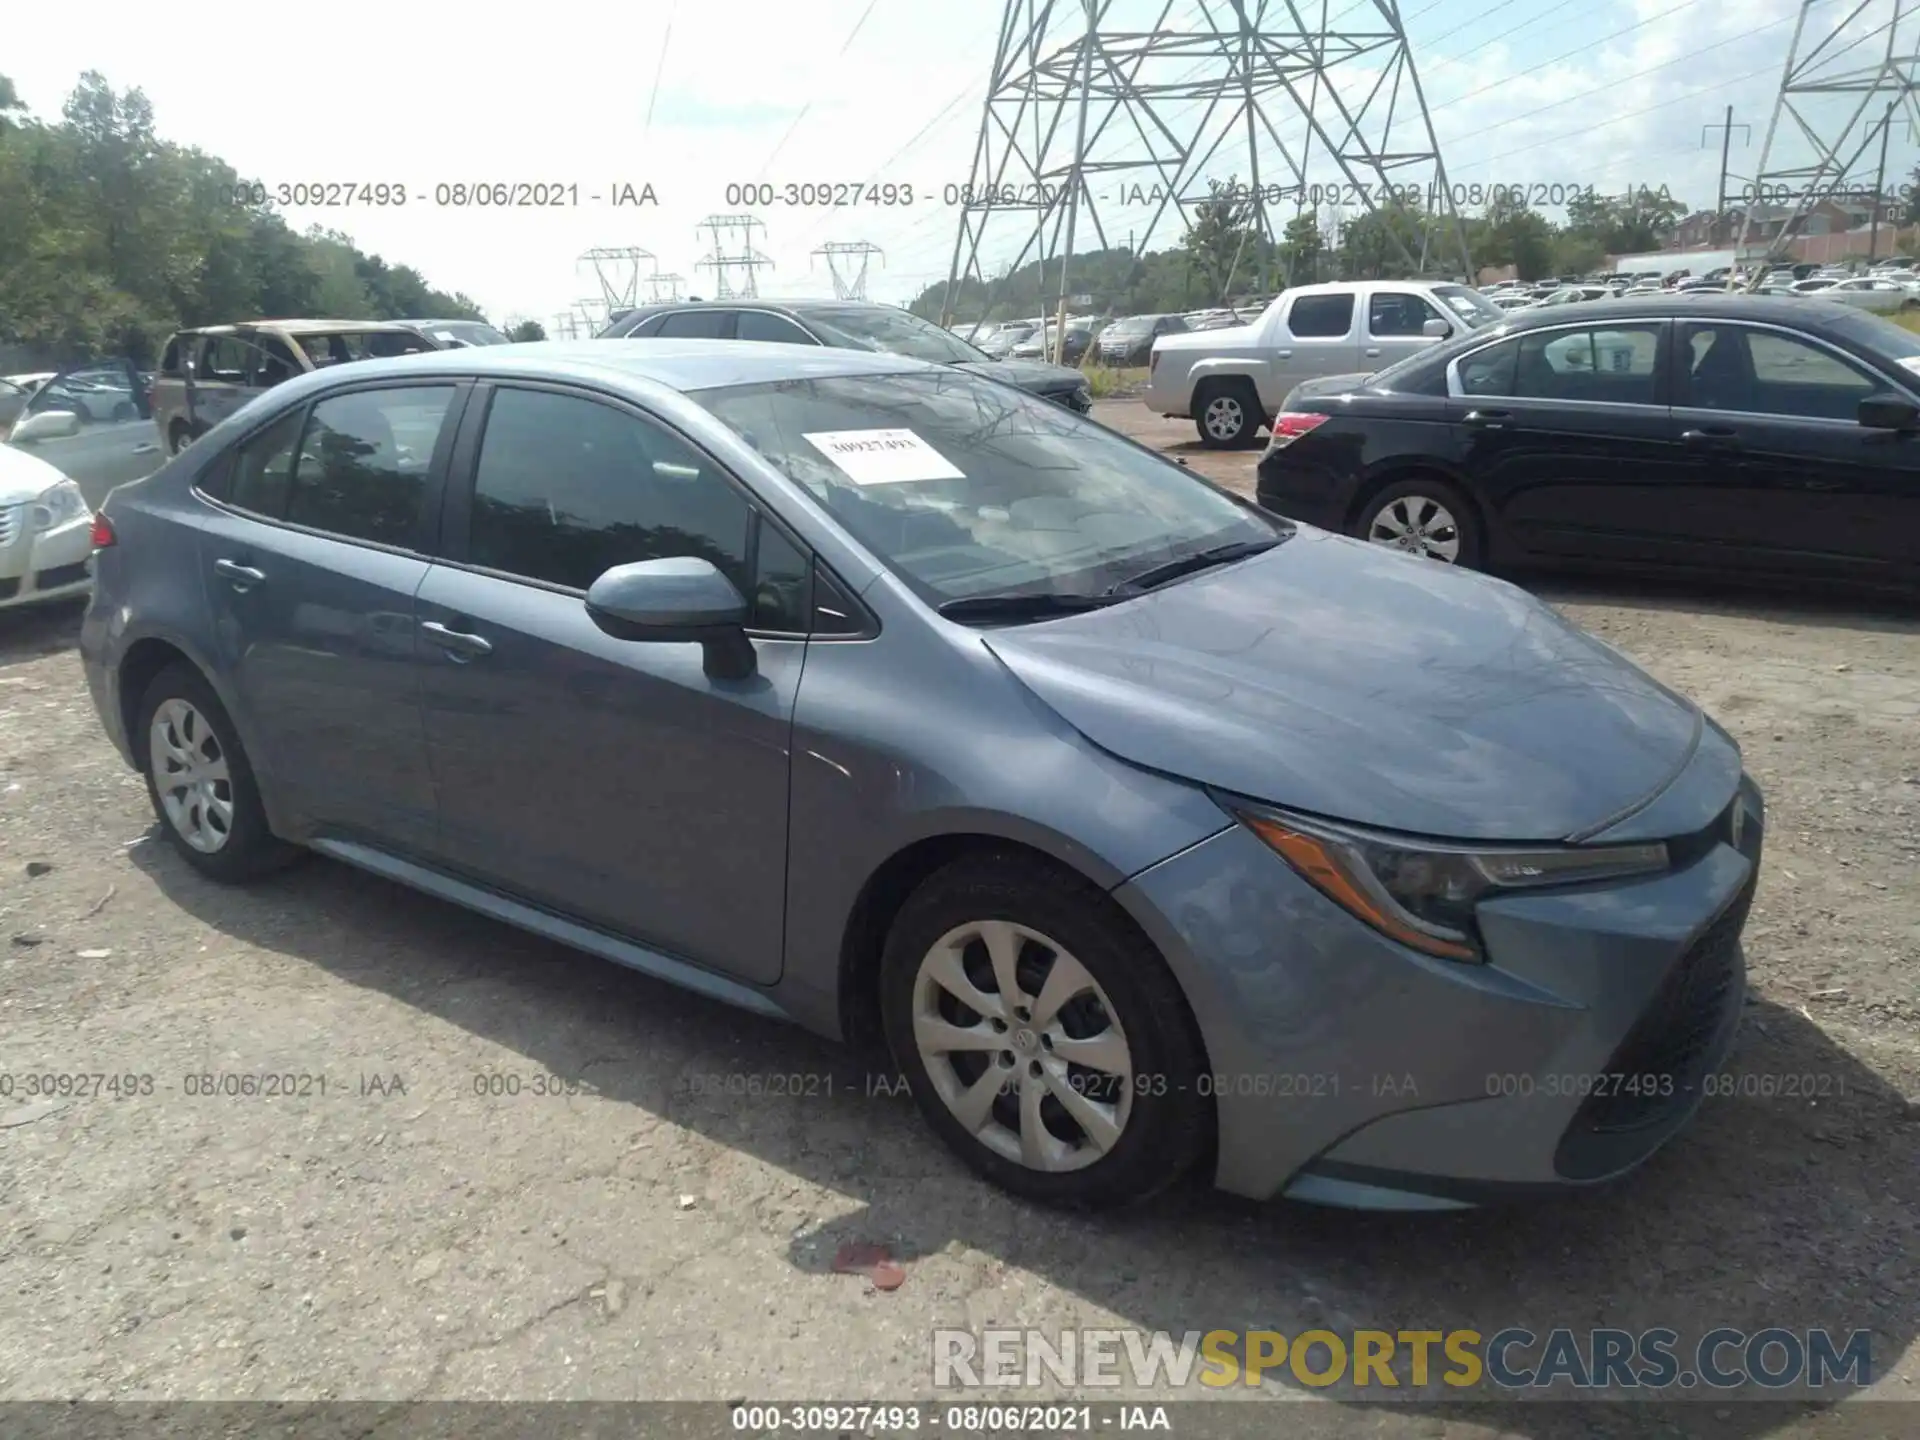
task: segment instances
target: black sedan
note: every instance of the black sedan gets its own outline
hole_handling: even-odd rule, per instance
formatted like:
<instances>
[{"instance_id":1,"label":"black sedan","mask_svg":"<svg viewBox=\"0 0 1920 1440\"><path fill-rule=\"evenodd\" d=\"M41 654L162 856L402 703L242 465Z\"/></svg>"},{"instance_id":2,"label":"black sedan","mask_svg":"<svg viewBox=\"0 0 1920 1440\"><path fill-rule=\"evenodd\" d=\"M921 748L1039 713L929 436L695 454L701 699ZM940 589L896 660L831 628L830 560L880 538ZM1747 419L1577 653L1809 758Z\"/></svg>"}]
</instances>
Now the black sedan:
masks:
<instances>
[{"instance_id":1,"label":"black sedan","mask_svg":"<svg viewBox=\"0 0 1920 1440\"><path fill-rule=\"evenodd\" d=\"M1257 471L1260 504L1295 519L1439 561L1469 566L1676 568L1726 575L1786 575L1904 588L1920 585L1920 337L1881 317L1827 301L1724 295L1627 298L1522 312L1377 372L1307 381L1287 397Z\"/></svg>"},{"instance_id":2,"label":"black sedan","mask_svg":"<svg viewBox=\"0 0 1920 1440\"><path fill-rule=\"evenodd\" d=\"M950 332L903 309L869 302L801 299L788 301L740 300L665 302L620 313L596 338L701 338L803 344L882 352L961 367L1012 384L1086 415L1093 400L1086 375L1077 369L1037 360L997 359Z\"/></svg>"}]
</instances>

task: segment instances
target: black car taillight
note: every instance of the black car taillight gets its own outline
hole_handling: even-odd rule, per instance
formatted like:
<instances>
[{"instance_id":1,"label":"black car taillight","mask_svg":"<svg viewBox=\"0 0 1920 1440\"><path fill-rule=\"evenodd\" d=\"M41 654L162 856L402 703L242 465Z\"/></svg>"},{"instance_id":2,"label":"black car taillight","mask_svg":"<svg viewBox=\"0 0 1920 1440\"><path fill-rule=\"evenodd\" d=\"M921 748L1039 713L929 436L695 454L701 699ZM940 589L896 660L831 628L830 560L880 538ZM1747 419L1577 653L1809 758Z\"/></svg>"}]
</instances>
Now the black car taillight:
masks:
<instances>
[{"instance_id":1,"label":"black car taillight","mask_svg":"<svg viewBox=\"0 0 1920 1440\"><path fill-rule=\"evenodd\" d=\"M1315 429L1330 418L1328 414L1307 412L1281 412L1272 422L1269 450L1283 448Z\"/></svg>"},{"instance_id":2,"label":"black car taillight","mask_svg":"<svg viewBox=\"0 0 1920 1440\"><path fill-rule=\"evenodd\" d=\"M104 513L96 513L93 518L91 529L91 545L96 550L114 546L117 542L117 537L111 522Z\"/></svg>"}]
</instances>

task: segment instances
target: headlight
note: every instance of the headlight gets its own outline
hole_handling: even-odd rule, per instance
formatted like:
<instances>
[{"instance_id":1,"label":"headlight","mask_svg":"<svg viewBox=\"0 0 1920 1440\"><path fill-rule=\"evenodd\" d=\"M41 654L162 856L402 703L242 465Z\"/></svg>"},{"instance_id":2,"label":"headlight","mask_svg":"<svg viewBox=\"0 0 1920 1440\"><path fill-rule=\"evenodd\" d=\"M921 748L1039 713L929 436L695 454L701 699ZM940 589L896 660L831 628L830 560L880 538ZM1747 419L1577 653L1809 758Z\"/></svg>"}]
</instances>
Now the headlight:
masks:
<instances>
[{"instance_id":1,"label":"headlight","mask_svg":"<svg viewBox=\"0 0 1920 1440\"><path fill-rule=\"evenodd\" d=\"M36 497L31 510L31 527L36 531L51 529L88 514L90 509L78 486L72 480L62 480Z\"/></svg>"},{"instance_id":2,"label":"headlight","mask_svg":"<svg viewBox=\"0 0 1920 1440\"><path fill-rule=\"evenodd\" d=\"M1239 810L1235 816L1319 890L1372 928L1424 953L1461 961L1484 960L1473 912L1480 900L1496 893L1661 872L1669 866L1667 847L1660 843L1588 848L1478 848L1412 841L1264 810Z\"/></svg>"}]
</instances>

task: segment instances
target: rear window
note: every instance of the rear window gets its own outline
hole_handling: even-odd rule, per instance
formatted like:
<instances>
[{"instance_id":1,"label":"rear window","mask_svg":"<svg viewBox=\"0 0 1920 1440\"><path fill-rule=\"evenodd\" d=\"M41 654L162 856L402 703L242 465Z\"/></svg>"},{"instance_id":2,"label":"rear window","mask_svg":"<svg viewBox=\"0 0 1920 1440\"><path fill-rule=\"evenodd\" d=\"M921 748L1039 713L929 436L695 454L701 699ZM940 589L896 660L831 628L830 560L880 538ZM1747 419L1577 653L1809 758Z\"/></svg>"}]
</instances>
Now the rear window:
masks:
<instances>
[{"instance_id":1,"label":"rear window","mask_svg":"<svg viewBox=\"0 0 1920 1440\"><path fill-rule=\"evenodd\" d=\"M170 376L178 376L182 374L181 353L182 348L181 337L176 335L169 342L165 349L161 363L161 373Z\"/></svg>"},{"instance_id":2,"label":"rear window","mask_svg":"<svg viewBox=\"0 0 1920 1440\"><path fill-rule=\"evenodd\" d=\"M401 331L344 331L340 332L301 335L293 338L314 368L373 358L379 358L429 351L435 348L432 343L415 334Z\"/></svg>"},{"instance_id":3,"label":"rear window","mask_svg":"<svg viewBox=\"0 0 1920 1440\"><path fill-rule=\"evenodd\" d=\"M1312 338L1335 338L1348 335L1352 325L1355 297L1351 292L1298 297L1293 301L1287 317L1287 328L1295 337Z\"/></svg>"}]
</instances>

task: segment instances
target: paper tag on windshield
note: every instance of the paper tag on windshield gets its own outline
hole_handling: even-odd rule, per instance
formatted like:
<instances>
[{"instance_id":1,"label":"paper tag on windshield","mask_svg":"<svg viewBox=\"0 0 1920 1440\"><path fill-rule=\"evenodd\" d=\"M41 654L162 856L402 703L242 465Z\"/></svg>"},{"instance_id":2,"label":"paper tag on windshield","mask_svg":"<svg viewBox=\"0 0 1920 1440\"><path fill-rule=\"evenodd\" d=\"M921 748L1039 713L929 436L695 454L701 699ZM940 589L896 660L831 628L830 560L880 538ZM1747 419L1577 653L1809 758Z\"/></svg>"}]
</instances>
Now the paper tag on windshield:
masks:
<instances>
[{"instance_id":1,"label":"paper tag on windshield","mask_svg":"<svg viewBox=\"0 0 1920 1440\"><path fill-rule=\"evenodd\" d=\"M963 473L912 430L903 428L804 433L803 437L857 485L874 485L965 478Z\"/></svg>"}]
</instances>

